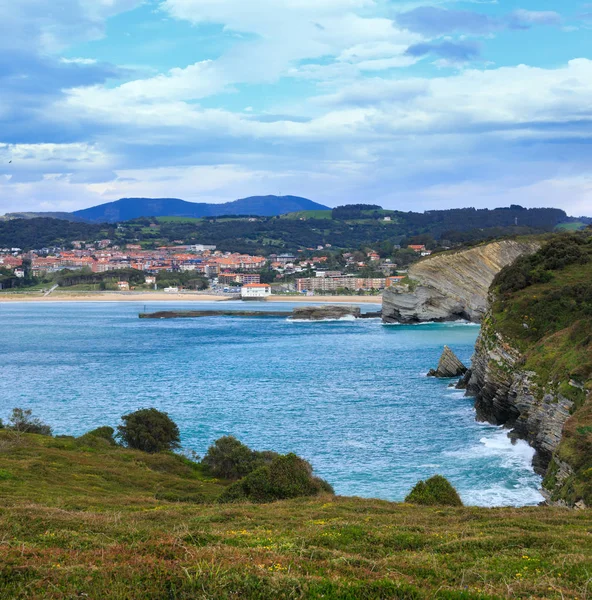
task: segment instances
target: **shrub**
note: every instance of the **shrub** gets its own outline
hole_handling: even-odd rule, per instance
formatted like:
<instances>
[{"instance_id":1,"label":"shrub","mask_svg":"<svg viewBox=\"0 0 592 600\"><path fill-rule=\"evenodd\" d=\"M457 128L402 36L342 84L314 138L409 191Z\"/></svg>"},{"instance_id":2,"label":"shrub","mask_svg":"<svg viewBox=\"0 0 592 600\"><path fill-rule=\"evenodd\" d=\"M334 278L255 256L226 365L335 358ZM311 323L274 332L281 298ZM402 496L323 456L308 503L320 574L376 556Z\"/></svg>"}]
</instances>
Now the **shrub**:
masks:
<instances>
[{"instance_id":1,"label":"shrub","mask_svg":"<svg viewBox=\"0 0 592 600\"><path fill-rule=\"evenodd\" d=\"M548 283L553 277L552 271L560 270L570 265L577 264L585 264L592 259L592 247L590 238L583 234L559 235L532 255L519 257L516 261L502 270L496 277L493 284L501 294L507 295L537 283Z\"/></svg>"},{"instance_id":2,"label":"shrub","mask_svg":"<svg viewBox=\"0 0 592 600\"><path fill-rule=\"evenodd\" d=\"M52 430L50 426L42 422L40 419L32 417L32 409L26 409L14 408L9 419L9 423L7 429L20 433L28 433L48 436L52 436Z\"/></svg>"},{"instance_id":3,"label":"shrub","mask_svg":"<svg viewBox=\"0 0 592 600\"><path fill-rule=\"evenodd\" d=\"M108 426L103 426L90 431L86 435L98 437L109 441L112 445L116 445L116 441L114 437L115 431L112 427Z\"/></svg>"},{"instance_id":4,"label":"shrub","mask_svg":"<svg viewBox=\"0 0 592 600\"><path fill-rule=\"evenodd\" d=\"M108 445L115 446L117 445L114 435L115 431L112 427L108 426L103 426L88 432L81 436L78 440L85 443L94 440L100 440L107 443Z\"/></svg>"},{"instance_id":5,"label":"shrub","mask_svg":"<svg viewBox=\"0 0 592 600\"><path fill-rule=\"evenodd\" d=\"M233 480L238 480L259 468L268 464L279 455L273 452L260 452L254 451L234 437L230 436L224 436L216 441L208 450L202 461L209 473L216 477Z\"/></svg>"},{"instance_id":6,"label":"shrub","mask_svg":"<svg viewBox=\"0 0 592 600\"><path fill-rule=\"evenodd\" d=\"M260 467L226 489L219 498L219 502L228 502L251 501L261 503L305 496L315 496L324 492L329 493L334 493L333 488L325 481L312 475L312 467L308 462L291 453L284 456L278 456L268 465Z\"/></svg>"},{"instance_id":7,"label":"shrub","mask_svg":"<svg viewBox=\"0 0 592 600\"><path fill-rule=\"evenodd\" d=\"M405 502L422 505L463 506L462 502L458 493L448 480L442 476L436 475L425 481L419 481L414 487L405 499Z\"/></svg>"},{"instance_id":8,"label":"shrub","mask_svg":"<svg viewBox=\"0 0 592 600\"><path fill-rule=\"evenodd\" d=\"M117 436L127 447L151 453L174 450L180 447L180 436L178 427L167 414L152 408L141 410L122 416L123 424L118 426L118 432Z\"/></svg>"}]
</instances>

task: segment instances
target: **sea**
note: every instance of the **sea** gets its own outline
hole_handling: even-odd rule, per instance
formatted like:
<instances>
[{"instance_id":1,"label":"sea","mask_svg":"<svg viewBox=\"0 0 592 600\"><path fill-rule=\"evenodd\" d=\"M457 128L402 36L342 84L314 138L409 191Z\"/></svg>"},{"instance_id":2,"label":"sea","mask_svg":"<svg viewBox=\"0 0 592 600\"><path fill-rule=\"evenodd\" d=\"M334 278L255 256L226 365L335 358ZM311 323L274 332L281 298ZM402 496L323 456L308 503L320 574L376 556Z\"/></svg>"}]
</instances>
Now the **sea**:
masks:
<instances>
[{"instance_id":1,"label":"sea","mask_svg":"<svg viewBox=\"0 0 592 600\"><path fill-rule=\"evenodd\" d=\"M211 317L195 319L139 320L140 311L196 309L290 310L294 304L225 302L207 303L168 302L134 303L17 302L0 304L0 417L6 419L13 407L30 408L58 434L77 436L100 425L118 426L121 415L148 406L167 412L180 427L183 449L203 455L214 439L231 434L254 449L296 453L311 462L317 474L330 482L338 494L401 501L417 481L441 473L454 484L466 504L482 506L522 506L539 504L541 480L532 469L533 450L524 442L511 443L505 429L476 421L473 400L449 386L450 381L425 377L429 369L436 366L444 345L449 345L464 363L469 365L479 326L467 323L384 325L379 319L300 322L281 317ZM363 304L362 311L378 311L379 305Z\"/></svg>"}]
</instances>

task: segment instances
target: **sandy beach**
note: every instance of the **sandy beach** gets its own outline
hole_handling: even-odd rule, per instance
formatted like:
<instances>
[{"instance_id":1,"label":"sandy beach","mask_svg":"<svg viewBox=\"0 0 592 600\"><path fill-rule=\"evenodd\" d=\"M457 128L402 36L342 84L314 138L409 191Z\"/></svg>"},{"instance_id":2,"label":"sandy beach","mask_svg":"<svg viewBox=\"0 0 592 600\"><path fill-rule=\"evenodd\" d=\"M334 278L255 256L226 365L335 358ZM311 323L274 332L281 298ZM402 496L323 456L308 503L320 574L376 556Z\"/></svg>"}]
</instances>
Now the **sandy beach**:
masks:
<instances>
[{"instance_id":1,"label":"sandy beach","mask_svg":"<svg viewBox=\"0 0 592 600\"><path fill-rule=\"evenodd\" d=\"M175 294L160 292L55 292L48 297L39 292L21 293L0 293L0 303L7 302L139 302L157 302L161 301L176 302L215 302L237 300L236 296L231 296L208 294L186 293ZM367 303L380 304L383 299L379 296L272 296L264 300L268 302L347 303L352 304Z\"/></svg>"}]
</instances>

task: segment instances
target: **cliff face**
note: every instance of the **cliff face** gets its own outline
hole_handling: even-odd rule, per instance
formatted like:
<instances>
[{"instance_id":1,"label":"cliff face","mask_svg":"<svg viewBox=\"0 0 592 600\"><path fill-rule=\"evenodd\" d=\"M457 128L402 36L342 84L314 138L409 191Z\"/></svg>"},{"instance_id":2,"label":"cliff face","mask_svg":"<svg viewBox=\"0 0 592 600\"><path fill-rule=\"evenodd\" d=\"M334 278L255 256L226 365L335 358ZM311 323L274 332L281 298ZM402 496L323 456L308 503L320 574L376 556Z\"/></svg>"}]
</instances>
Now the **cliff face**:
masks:
<instances>
[{"instance_id":1,"label":"cliff face","mask_svg":"<svg viewBox=\"0 0 592 600\"><path fill-rule=\"evenodd\" d=\"M493 324L491 314L484 319L473 357L471 375L467 387L467 394L476 397L477 419L512 428L511 437L526 439L536 451L533 465L538 474L545 475L562 438L564 426L575 403L555 390L542 388L536 380L537 373L523 369L524 356L497 332Z\"/></svg>"},{"instance_id":2,"label":"cliff face","mask_svg":"<svg viewBox=\"0 0 592 600\"><path fill-rule=\"evenodd\" d=\"M540 247L540 243L532 241L522 242L511 240L504 240L457 252L440 254L421 261L410 268L408 277L411 283L395 286L386 290L383 295L383 321L409 323L428 321L443 321L464 319L479 323L486 311L488 290L496 274L520 256L533 253Z\"/></svg>"},{"instance_id":3,"label":"cliff face","mask_svg":"<svg viewBox=\"0 0 592 600\"><path fill-rule=\"evenodd\" d=\"M592 235L583 233L576 235L559 235L533 255L519 259L499 274L490 292L490 305L483 321L473 358L472 371L467 383L467 394L475 396L478 419L512 428L511 437L526 439L537 450L533 466L544 478L543 485L548 502L577 507L592 506Z\"/></svg>"}]
</instances>

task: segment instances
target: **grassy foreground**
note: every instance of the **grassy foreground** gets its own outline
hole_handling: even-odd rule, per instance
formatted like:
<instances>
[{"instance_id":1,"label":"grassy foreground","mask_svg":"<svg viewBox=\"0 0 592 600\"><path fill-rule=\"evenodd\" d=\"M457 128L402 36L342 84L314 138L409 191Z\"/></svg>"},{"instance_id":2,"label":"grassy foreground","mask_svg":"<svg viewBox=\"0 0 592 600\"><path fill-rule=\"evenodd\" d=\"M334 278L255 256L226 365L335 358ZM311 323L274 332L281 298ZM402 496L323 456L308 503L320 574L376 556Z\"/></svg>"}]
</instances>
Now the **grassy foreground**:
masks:
<instances>
[{"instance_id":1,"label":"grassy foreground","mask_svg":"<svg viewBox=\"0 0 592 600\"><path fill-rule=\"evenodd\" d=\"M7 432L0 432L0 598L184 599L203 598L321 598L366 599L589 598L592 593L592 512L550 508L498 509L421 507L373 500L327 496L261 505L248 504L220 505L213 501L227 483L207 478L197 465L175 455L153 455L99 444L88 446L74 440L22 434L16 442Z\"/></svg>"}]
</instances>

